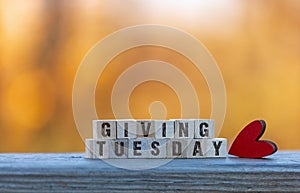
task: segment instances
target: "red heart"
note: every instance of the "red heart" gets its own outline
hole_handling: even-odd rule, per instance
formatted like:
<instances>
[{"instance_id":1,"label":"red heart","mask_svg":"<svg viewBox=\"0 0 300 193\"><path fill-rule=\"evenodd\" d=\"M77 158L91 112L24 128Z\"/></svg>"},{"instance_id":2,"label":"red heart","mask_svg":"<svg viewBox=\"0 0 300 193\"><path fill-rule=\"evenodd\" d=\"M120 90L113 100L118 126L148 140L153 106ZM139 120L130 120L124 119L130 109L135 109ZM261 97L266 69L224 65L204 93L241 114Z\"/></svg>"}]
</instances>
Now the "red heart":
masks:
<instances>
[{"instance_id":1,"label":"red heart","mask_svg":"<svg viewBox=\"0 0 300 193\"><path fill-rule=\"evenodd\" d=\"M263 134L265 130L266 126L266 125L265 121L261 120L256 120L247 125L238 135L234 141L229 151L229 154L237 156L243 158L261 158L272 154L276 152L277 148L276 144L270 141L263 140L259 141L260 138Z\"/></svg>"}]
</instances>

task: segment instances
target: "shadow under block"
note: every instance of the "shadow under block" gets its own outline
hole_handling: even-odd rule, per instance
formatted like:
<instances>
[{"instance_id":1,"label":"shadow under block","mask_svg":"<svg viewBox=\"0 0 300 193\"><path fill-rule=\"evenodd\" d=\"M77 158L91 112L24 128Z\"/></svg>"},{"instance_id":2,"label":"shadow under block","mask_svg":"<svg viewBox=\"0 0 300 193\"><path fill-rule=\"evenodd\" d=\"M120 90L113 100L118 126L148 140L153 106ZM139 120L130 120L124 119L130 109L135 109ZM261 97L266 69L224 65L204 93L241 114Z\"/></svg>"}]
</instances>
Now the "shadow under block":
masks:
<instances>
[{"instance_id":1,"label":"shadow under block","mask_svg":"<svg viewBox=\"0 0 300 193\"><path fill-rule=\"evenodd\" d=\"M93 123L93 138L96 139L116 139L117 135L116 137L117 122L114 120L94 120Z\"/></svg>"}]
</instances>

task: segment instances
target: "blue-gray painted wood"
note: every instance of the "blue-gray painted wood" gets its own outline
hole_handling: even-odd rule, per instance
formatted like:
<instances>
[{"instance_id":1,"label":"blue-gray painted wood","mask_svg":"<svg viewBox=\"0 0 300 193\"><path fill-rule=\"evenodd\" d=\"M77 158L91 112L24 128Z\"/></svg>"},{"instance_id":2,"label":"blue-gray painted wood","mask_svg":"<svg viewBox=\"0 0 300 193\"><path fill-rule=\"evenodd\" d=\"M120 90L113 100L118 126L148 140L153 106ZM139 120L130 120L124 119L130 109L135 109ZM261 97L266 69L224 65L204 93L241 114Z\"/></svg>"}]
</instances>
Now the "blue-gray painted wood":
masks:
<instances>
[{"instance_id":1,"label":"blue-gray painted wood","mask_svg":"<svg viewBox=\"0 0 300 193\"><path fill-rule=\"evenodd\" d=\"M201 191L214 192L228 191L233 192L300 192L300 151L279 152L271 156L267 159L244 159L229 157L225 159L176 159L165 165L158 168L147 170L126 170L113 167L101 160L89 160L84 158L84 154L79 153L27 154L0 154L0 192L143 192L156 192L160 191L169 192L181 192L185 191L190 192L197 192ZM146 162L155 160L143 160Z\"/></svg>"}]
</instances>

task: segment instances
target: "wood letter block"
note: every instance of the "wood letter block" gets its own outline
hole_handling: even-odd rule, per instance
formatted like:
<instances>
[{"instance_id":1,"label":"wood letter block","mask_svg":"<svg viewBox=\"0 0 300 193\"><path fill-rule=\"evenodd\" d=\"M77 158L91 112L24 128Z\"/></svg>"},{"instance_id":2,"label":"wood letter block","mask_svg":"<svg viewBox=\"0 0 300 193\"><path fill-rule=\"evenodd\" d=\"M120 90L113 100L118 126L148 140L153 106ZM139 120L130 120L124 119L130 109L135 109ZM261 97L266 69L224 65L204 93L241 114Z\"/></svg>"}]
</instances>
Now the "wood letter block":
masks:
<instances>
[{"instance_id":1,"label":"wood letter block","mask_svg":"<svg viewBox=\"0 0 300 193\"><path fill-rule=\"evenodd\" d=\"M175 135L174 135L176 139L179 138L194 138L195 120L175 120Z\"/></svg>"},{"instance_id":2,"label":"wood letter block","mask_svg":"<svg viewBox=\"0 0 300 193\"><path fill-rule=\"evenodd\" d=\"M171 139L167 141L167 158L185 158L187 157L186 150L188 146L192 139Z\"/></svg>"},{"instance_id":3,"label":"wood letter block","mask_svg":"<svg viewBox=\"0 0 300 193\"><path fill-rule=\"evenodd\" d=\"M147 158L149 153L150 148L148 146L148 140L144 138L145 139L141 138L142 139L130 139L129 141L129 145L128 158Z\"/></svg>"},{"instance_id":4,"label":"wood letter block","mask_svg":"<svg viewBox=\"0 0 300 193\"><path fill-rule=\"evenodd\" d=\"M117 120L117 138L119 139L123 139L136 138L137 136L137 123L136 121L131 119L132 120Z\"/></svg>"},{"instance_id":5,"label":"wood letter block","mask_svg":"<svg viewBox=\"0 0 300 193\"><path fill-rule=\"evenodd\" d=\"M195 138L213 138L214 136L214 120L195 120Z\"/></svg>"},{"instance_id":6,"label":"wood letter block","mask_svg":"<svg viewBox=\"0 0 300 193\"><path fill-rule=\"evenodd\" d=\"M96 139L116 139L116 120L93 120L93 138Z\"/></svg>"},{"instance_id":7,"label":"wood letter block","mask_svg":"<svg viewBox=\"0 0 300 193\"><path fill-rule=\"evenodd\" d=\"M109 143L109 158L115 159L118 158L128 158L128 139L119 139L115 140L110 140Z\"/></svg>"},{"instance_id":8,"label":"wood letter block","mask_svg":"<svg viewBox=\"0 0 300 193\"><path fill-rule=\"evenodd\" d=\"M147 146L148 151L147 158L166 158L167 156L167 143L168 139L148 139L147 142L148 145Z\"/></svg>"},{"instance_id":9,"label":"wood letter block","mask_svg":"<svg viewBox=\"0 0 300 193\"><path fill-rule=\"evenodd\" d=\"M154 120L154 124L155 136L156 139L165 138L174 138L174 132L175 134L174 127L174 121L166 120Z\"/></svg>"},{"instance_id":10,"label":"wood letter block","mask_svg":"<svg viewBox=\"0 0 300 193\"><path fill-rule=\"evenodd\" d=\"M92 158L92 159L96 157L95 154L94 149L95 149L93 141L95 140L93 139L86 139L85 142L85 158Z\"/></svg>"},{"instance_id":11,"label":"wood letter block","mask_svg":"<svg viewBox=\"0 0 300 193\"><path fill-rule=\"evenodd\" d=\"M150 120L137 120L136 125L137 123L137 137L140 138L154 137L155 136L154 127L154 121Z\"/></svg>"},{"instance_id":12,"label":"wood letter block","mask_svg":"<svg viewBox=\"0 0 300 193\"><path fill-rule=\"evenodd\" d=\"M207 147L205 152L203 152L207 158L208 157L226 157L227 153L227 140L224 138L214 138L212 139L205 139Z\"/></svg>"},{"instance_id":13,"label":"wood letter block","mask_svg":"<svg viewBox=\"0 0 300 193\"><path fill-rule=\"evenodd\" d=\"M186 151L187 158L205 158L206 155L203 153L207 151L207 146L206 139L192 139L187 148Z\"/></svg>"},{"instance_id":14,"label":"wood letter block","mask_svg":"<svg viewBox=\"0 0 300 193\"><path fill-rule=\"evenodd\" d=\"M97 159L95 158L102 159L107 159L109 156L109 152L108 145L109 147L108 140L100 140L90 139L86 139L86 158L92 158Z\"/></svg>"}]
</instances>

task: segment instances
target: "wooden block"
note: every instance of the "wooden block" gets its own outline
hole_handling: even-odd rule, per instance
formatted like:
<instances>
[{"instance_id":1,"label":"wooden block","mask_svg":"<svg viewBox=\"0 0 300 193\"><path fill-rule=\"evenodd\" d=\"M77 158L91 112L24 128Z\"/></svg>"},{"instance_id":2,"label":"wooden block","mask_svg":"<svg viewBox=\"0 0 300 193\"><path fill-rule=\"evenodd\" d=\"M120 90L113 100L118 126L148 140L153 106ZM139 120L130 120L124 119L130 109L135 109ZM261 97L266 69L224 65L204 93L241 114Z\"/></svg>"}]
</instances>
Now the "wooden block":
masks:
<instances>
[{"instance_id":1,"label":"wooden block","mask_svg":"<svg viewBox=\"0 0 300 193\"><path fill-rule=\"evenodd\" d=\"M93 138L96 139L116 139L116 125L117 121L115 120L93 120Z\"/></svg>"},{"instance_id":2,"label":"wooden block","mask_svg":"<svg viewBox=\"0 0 300 193\"><path fill-rule=\"evenodd\" d=\"M95 146L96 158L101 159L107 159L109 156L109 144L108 142L110 141L104 140L95 140Z\"/></svg>"},{"instance_id":3,"label":"wooden block","mask_svg":"<svg viewBox=\"0 0 300 193\"><path fill-rule=\"evenodd\" d=\"M108 147L109 145L107 140L100 140L90 139L86 139L86 158L99 159L107 159L109 156L109 152Z\"/></svg>"},{"instance_id":4,"label":"wooden block","mask_svg":"<svg viewBox=\"0 0 300 193\"><path fill-rule=\"evenodd\" d=\"M187 156L186 152L186 148L187 148L192 139L171 139L167 141L167 158L186 158Z\"/></svg>"},{"instance_id":5,"label":"wooden block","mask_svg":"<svg viewBox=\"0 0 300 193\"><path fill-rule=\"evenodd\" d=\"M151 138L155 137L154 125L154 121L150 120L137 120L136 122L137 128L136 133L137 131L137 137L140 138L146 138L150 137Z\"/></svg>"},{"instance_id":6,"label":"wooden block","mask_svg":"<svg viewBox=\"0 0 300 193\"><path fill-rule=\"evenodd\" d=\"M220 138L203 138L201 139L193 139L189 146L188 146L186 154L187 154L187 158L207 158L226 157L227 152L226 151L226 139Z\"/></svg>"},{"instance_id":7,"label":"wooden block","mask_svg":"<svg viewBox=\"0 0 300 193\"><path fill-rule=\"evenodd\" d=\"M205 156L206 157L210 157L214 158L219 157L226 157L227 153L227 140L224 138L214 138L212 139L205 139L206 145L207 147L205 152L203 152Z\"/></svg>"},{"instance_id":8,"label":"wooden block","mask_svg":"<svg viewBox=\"0 0 300 193\"><path fill-rule=\"evenodd\" d=\"M165 138L174 138L174 132L175 134L174 125L174 121L166 120L155 120L153 121L154 123L155 137L156 139Z\"/></svg>"},{"instance_id":9,"label":"wooden block","mask_svg":"<svg viewBox=\"0 0 300 193\"><path fill-rule=\"evenodd\" d=\"M174 136L176 139L181 138L194 138L195 120L189 119L185 120L175 120L174 126L175 132Z\"/></svg>"},{"instance_id":10,"label":"wooden block","mask_svg":"<svg viewBox=\"0 0 300 193\"><path fill-rule=\"evenodd\" d=\"M90 158L92 159L96 157L95 154L94 148L95 149L93 141L95 140L93 139L86 139L85 142L85 158Z\"/></svg>"},{"instance_id":11,"label":"wooden block","mask_svg":"<svg viewBox=\"0 0 300 193\"><path fill-rule=\"evenodd\" d=\"M167 141L170 139L156 139L152 138L154 139L147 139L147 149L149 149L147 156L147 158L166 158L167 156Z\"/></svg>"},{"instance_id":12,"label":"wooden block","mask_svg":"<svg viewBox=\"0 0 300 193\"><path fill-rule=\"evenodd\" d=\"M206 144L205 139L192 139L190 144L188 146L186 150L186 157L189 158L205 158L206 155L203 153L207 151L207 142Z\"/></svg>"},{"instance_id":13,"label":"wooden block","mask_svg":"<svg viewBox=\"0 0 300 193\"><path fill-rule=\"evenodd\" d=\"M123 139L136 138L137 136L137 124L136 120L129 119L131 120L117 120L117 139Z\"/></svg>"},{"instance_id":14,"label":"wooden block","mask_svg":"<svg viewBox=\"0 0 300 193\"><path fill-rule=\"evenodd\" d=\"M128 139L118 139L116 140L109 140L109 158L113 159L120 158L128 158Z\"/></svg>"},{"instance_id":15,"label":"wooden block","mask_svg":"<svg viewBox=\"0 0 300 193\"><path fill-rule=\"evenodd\" d=\"M150 148L148 146L148 140L145 138L141 138L139 139L129 139L129 143L128 158L145 158L149 157L149 152Z\"/></svg>"},{"instance_id":16,"label":"wooden block","mask_svg":"<svg viewBox=\"0 0 300 193\"><path fill-rule=\"evenodd\" d=\"M195 137L193 138L213 138L214 136L214 120L195 120Z\"/></svg>"}]
</instances>

